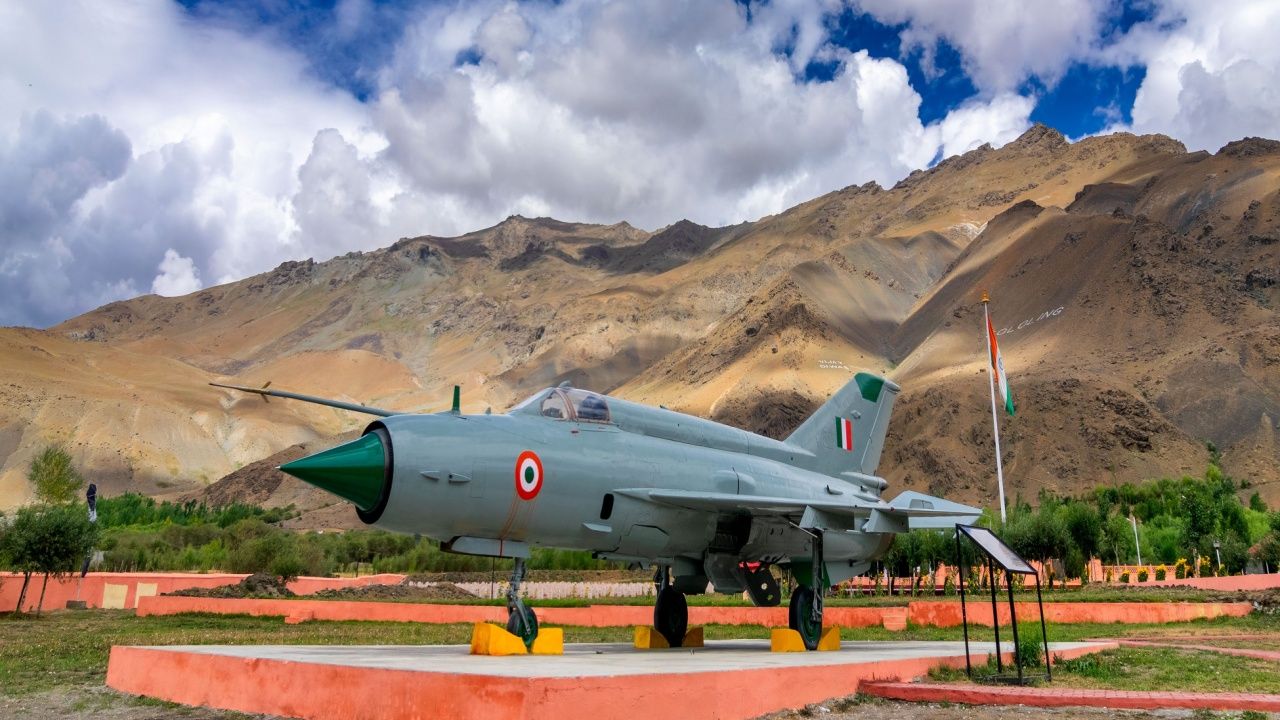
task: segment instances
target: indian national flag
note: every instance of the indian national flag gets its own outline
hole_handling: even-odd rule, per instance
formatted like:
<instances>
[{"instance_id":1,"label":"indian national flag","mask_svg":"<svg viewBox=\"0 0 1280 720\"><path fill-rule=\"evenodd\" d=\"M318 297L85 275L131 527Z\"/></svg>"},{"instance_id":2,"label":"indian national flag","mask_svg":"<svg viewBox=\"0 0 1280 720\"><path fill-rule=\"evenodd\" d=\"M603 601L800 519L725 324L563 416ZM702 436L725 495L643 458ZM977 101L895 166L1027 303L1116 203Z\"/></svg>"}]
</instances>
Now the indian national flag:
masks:
<instances>
[{"instance_id":1,"label":"indian national flag","mask_svg":"<svg viewBox=\"0 0 1280 720\"><path fill-rule=\"evenodd\" d=\"M1000 396L1009 415L1015 415L1015 409L1008 383L1001 355L998 348L996 334L988 315L987 322L987 329L989 334L990 360L993 369L996 375Z\"/></svg>"},{"instance_id":2,"label":"indian national flag","mask_svg":"<svg viewBox=\"0 0 1280 720\"><path fill-rule=\"evenodd\" d=\"M852 422L850 419L837 417L836 420L836 430L837 446L841 449L851 452L853 450L852 427Z\"/></svg>"}]
</instances>

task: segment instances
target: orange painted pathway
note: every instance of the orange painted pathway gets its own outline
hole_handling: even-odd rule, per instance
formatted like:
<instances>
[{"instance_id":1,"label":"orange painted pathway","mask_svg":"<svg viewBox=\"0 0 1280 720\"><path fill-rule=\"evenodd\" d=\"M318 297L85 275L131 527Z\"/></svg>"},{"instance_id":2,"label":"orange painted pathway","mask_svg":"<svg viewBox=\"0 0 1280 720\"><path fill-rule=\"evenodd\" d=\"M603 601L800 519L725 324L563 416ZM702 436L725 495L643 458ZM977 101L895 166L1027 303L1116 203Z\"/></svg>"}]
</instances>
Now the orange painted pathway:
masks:
<instances>
[{"instance_id":1,"label":"orange painted pathway","mask_svg":"<svg viewBox=\"0 0 1280 720\"><path fill-rule=\"evenodd\" d=\"M891 682L876 681L862 684L860 692L872 696L895 700L936 703L943 702L980 705L1022 705L1040 707L1097 707L1117 709L1202 709L1236 711L1280 712L1280 695L1232 693L1151 692L1058 688L1037 688L959 684Z\"/></svg>"}]
</instances>

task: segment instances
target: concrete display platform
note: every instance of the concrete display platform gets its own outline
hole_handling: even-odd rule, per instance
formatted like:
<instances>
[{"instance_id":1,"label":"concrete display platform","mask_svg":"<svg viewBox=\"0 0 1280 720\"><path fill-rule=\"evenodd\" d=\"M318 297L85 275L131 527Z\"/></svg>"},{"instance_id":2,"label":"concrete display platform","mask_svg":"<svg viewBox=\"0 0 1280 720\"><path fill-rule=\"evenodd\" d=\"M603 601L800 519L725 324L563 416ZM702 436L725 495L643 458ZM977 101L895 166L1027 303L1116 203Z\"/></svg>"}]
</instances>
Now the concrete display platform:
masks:
<instances>
[{"instance_id":1,"label":"concrete display platform","mask_svg":"<svg viewBox=\"0 0 1280 720\"><path fill-rule=\"evenodd\" d=\"M563 657L489 657L469 655L467 646L224 646L112 647L106 683L117 690L185 704L319 720L331 718L424 718L443 719L588 717L597 720L636 717L639 713L682 718L746 718L855 693L863 680L904 680L921 676L939 663L964 667L964 645L958 642L844 642L840 652L771 654L767 640L710 641L705 648L638 651L625 644L567 644ZM1114 647L1114 643L1054 643L1050 653L1067 658ZM994 644L974 643L974 662L984 662Z\"/></svg>"}]
</instances>

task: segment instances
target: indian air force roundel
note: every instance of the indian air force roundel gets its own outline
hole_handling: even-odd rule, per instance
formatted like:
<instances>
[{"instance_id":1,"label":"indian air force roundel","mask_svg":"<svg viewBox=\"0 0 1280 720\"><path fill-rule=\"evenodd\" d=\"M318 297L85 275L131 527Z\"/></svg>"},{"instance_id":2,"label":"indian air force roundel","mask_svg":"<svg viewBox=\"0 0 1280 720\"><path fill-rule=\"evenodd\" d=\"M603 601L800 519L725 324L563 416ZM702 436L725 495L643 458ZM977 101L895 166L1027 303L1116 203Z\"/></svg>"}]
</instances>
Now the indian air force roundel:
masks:
<instances>
[{"instance_id":1,"label":"indian air force roundel","mask_svg":"<svg viewBox=\"0 0 1280 720\"><path fill-rule=\"evenodd\" d=\"M532 451L526 450L518 456L515 466L515 484L518 495L525 500L532 500L538 495L543 484L544 475L543 466L537 454Z\"/></svg>"}]
</instances>

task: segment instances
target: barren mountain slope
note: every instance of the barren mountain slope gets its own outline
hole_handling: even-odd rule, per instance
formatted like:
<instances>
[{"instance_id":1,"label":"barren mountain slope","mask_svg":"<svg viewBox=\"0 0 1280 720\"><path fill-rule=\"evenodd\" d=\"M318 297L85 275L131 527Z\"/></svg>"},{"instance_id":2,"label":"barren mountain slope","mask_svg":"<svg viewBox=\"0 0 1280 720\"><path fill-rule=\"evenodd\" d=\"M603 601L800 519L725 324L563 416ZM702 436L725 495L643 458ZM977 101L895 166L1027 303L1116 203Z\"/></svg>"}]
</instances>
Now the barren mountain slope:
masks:
<instances>
[{"instance_id":1,"label":"barren mountain slope","mask_svg":"<svg viewBox=\"0 0 1280 720\"><path fill-rule=\"evenodd\" d=\"M826 309L835 324L829 337L803 348L792 346L792 353L808 354L834 361L803 364L793 372L780 371L773 356L731 357L737 366L713 384L681 382L679 373L669 373L667 365L677 361L695 367L724 363L723 349L713 343L714 331L703 336L704 342L683 348L684 361L673 356L622 388L643 399L682 398L680 406L693 412L715 414L717 400L755 394L762 382L787 393L801 386L824 397L848 376L840 365L884 368L889 352L887 329L905 322L914 305L993 216L1013 203L1027 198L1067 204L1082 187L1136 164L1184 155L1182 145L1162 137L1118 135L1069 144L1057 132L1039 125L998 151L985 147L945 161L929 171L917 171L889 191L870 184L841 190L761 221L713 253L696 259L668 274L677 282L667 297L678 297L714 279L740 274L752 290L769 296L768 285L786 273L800 294L793 302ZM743 330L763 323L763 304L745 302L752 294L733 292L742 282L718 294L727 311L707 319L714 324L737 323L735 312L748 318ZM763 333L752 344L773 347Z\"/></svg>"},{"instance_id":2,"label":"barren mountain slope","mask_svg":"<svg viewBox=\"0 0 1280 720\"><path fill-rule=\"evenodd\" d=\"M273 452L363 426L362 416L284 401L267 403L205 386L210 379L260 383L403 410L441 409L451 384L462 384L465 411L502 410L533 390L561 380L782 435L860 367L889 372L905 386L882 471L914 487L954 488L961 498L985 500L990 437L978 290L990 289L1009 369L1021 409L1007 433L1010 483L1024 491L1201 468L1204 437L1225 447L1228 469L1276 481L1276 304L1277 170L1280 158L1267 141L1246 141L1215 155L1189 154L1167 137L1118 135L1070 143L1040 125L1001 150L982 148L913 174L888 191L872 184L840 190L757 222L717 229L682 221L649 234L628 225L596 226L517 217L461 238L406 238L381 251L282 265L271 272L180 298L146 296L102 307L47 331L0 329L0 364L13 369L0 384L0 507L26 495L22 471L41 442L62 438L111 493L130 486L154 494L189 492ZM255 467L209 490L215 499L240 496L320 510L326 502L272 479L269 467ZM1200 394L1192 379L1217 378ZM1059 314L1017 328L1060 306Z\"/></svg>"},{"instance_id":3,"label":"barren mountain slope","mask_svg":"<svg viewBox=\"0 0 1280 720\"><path fill-rule=\"evenodd\" d=\"M990 418L983 413L986 387L979 293L987 288L1020 413L1004 423L1006 474L1014 489L1030 497L1042 486L1081 491L1101 481L1133 480L1161 473L1200 473L1206 461L1205 440L1225 449L1228 469L1256 481L1265 498L1280 498L1275 427L1280 415L1280 293L1276 285L1277 192L1280 158L1268 143L1241 143L1215 156L1199 153L1139 174L1130 170L1086 189L1064 210L1021 203L996 218L895 334L896 377L905 389L891 435L888 477L911 486L963 491L990 486Z\"/></svg>"}]
</instances>

